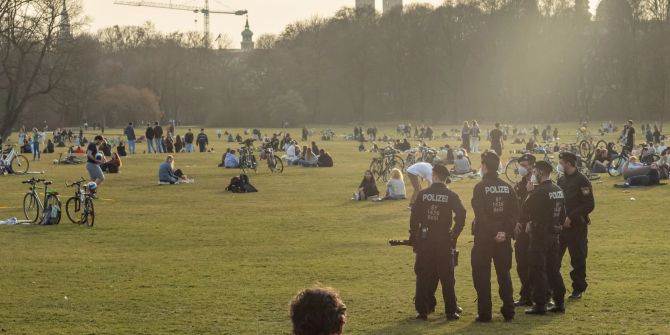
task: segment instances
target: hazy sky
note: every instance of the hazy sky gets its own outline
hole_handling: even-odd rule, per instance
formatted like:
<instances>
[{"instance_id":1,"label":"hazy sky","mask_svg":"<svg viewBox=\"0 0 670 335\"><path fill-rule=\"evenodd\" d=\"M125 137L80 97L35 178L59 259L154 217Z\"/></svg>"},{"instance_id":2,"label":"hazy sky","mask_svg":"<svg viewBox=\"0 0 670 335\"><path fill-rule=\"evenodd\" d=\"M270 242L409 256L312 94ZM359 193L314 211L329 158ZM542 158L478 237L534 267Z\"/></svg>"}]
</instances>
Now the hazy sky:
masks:
<instances>
[{"instance_id":1,"label":"hazy sky","mask_svg":"<svg viewBox=\"0 0 670 335\"><path fill-rule=\"evenodd\" d=\"M210 8L215 9L225 9L229 10L248 9L251 28L254 32L256 37L262 33L280 33L287 24L299 20L306 19L314 15L331 16L342 6L354 6L355 0L210 0ZM92 19L90 29L95 31L101 28L116 25L140 25L147 21L152 21L160 31L193 30L203 31L203 15L190 12L165 9L114 5L112 0L83 0L85 14ZM244 22L244 17L229 15L211 15L211 28L213 38L223 32L232 39L234 48L239 48ZM155 2L166 3L170 2L198 6L203 4L205 0L151 0ZM440 5L444 0L405 0L404 3L430 3L434 5ZM382 0L376 0L378 10L382 7ZM595 2L600 0L591 0L592 9Z\"/></svg>"}]
</instances>

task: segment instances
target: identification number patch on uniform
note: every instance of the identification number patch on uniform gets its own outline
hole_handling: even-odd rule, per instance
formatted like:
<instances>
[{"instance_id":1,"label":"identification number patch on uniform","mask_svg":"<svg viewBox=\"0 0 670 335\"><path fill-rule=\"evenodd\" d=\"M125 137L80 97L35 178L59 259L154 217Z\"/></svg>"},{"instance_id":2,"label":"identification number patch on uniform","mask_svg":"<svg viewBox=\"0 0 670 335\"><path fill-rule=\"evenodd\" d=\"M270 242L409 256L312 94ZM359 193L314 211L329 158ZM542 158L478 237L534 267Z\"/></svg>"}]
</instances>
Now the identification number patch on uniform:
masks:
<instances>
[{"instance_id":1,"label":"identification number patch on uniform","mask_svg":"<svg viewBox=\"0 0 670 335\"><path fill-rule=\"evenodd\" d=\"M591 187L581 187L581 191L584 196L588 196L591 192Z\"/></svg>"}]
</instances>

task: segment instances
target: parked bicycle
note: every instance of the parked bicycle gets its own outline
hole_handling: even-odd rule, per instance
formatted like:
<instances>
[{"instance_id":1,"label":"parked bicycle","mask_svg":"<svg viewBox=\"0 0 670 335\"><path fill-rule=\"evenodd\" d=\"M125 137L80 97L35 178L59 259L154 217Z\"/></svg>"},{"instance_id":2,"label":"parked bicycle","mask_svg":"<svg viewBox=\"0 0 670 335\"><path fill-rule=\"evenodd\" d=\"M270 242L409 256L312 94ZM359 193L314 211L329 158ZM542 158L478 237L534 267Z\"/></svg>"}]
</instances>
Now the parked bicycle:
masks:
<instances>
[{"instance_id":1,"label":"parked bicycle","mask_svg":"<svg viewBox=\"0 0 670 335\"><path fill-rule=\"evenodd\" d=\"M24 156L16 152L16 147L13 145L6 145L4 150L0 154L0 166L8 167L12 173L17 174L24 174L28 172L29 166L29 160Z\"/></svg>"},{"instance_id":2,"label":"parked bicycle","mask_svg":"<svg viewBox=\"0 0 670 335\"><path fill-rule=\"evenodd\" d=\"M369 168L379 181L380 177L385 183L389 180L390 174L393 169L397 168L404 172L405 165L404 161L398 154L397 156L398 151L391 147L386 147L380 151L380 157L374 157Z\"/></svg>"},{"instance_id":3,"label":"parked bicycle","mask_svg":"<svg viewBox=\"0 0 670 335\"><path fill-rule=\"evenodd\" d=\"M59 224L61 217L61 203L58 192L54 190L50 191L49 192L48 187L53 182L42 179L30 178L32 179L21 182L24 184L29 184L30 186L29 192L26 193L23 200L23 209L26 220L28 220L35 224L39 224L44 222L48 224ZM44 197L42 201L37 191L39 189L44 189ZM45 187L37 187L38 183L43 183ZM44 214L40 217L40 213Z\"/></svg>"},{"instance_id":4,"label":"parked bicycle","mask_svg":"<svg viewBox=\"0 0 670 335\"><path fill-rule=\"evenodd\" d=\"M253 139L248 139L243 142L244 146L239 149L240 159L239 168L246 174L248 170L253 170L256 174L258 165L256 158L254 154L253 142L256 141Z\"/></svg>"},{"instance_id":5,"label":"parked bicycle","mask_svg":"<svg viewBox=\"0 0 670 335\"><path fill-rule=\"evenodd\" d=\"M74 224L83 224L89 227L93 226L95 222L94 197L93 194L97 188L96 182L88 182L82 178L81 180L70 183L66 182L66 187L75 187L74 195L66 201L66 213L70 221Z\"/></svg>"},{"instance_id":6,"label":"parked bicycle","mask_svg":"<svg viewBox=\"0 0 670 335\"><path fill-rule=\"evenodd\" d=\"M269 169L271 173L282 173L284 169L282 159L276 155L275 156L275 151L270 143L267 143L267 145L263 145L259 150L260 152L260 156L261 160L267 160L267 164Z\"/></svg>"},{"instance_id":7,"label":"parked bicycle","mask_svg":"<svg viewBox=\"0 0 670 335\"><path fill-rule=\"evenodd\" d=\"M408 154L406 160L406 166L408 167L418 162L425 162L432 163L437 155L437 150L426 146L420 146L417 148L411 149Z\"/></svg>"}]
</instances>

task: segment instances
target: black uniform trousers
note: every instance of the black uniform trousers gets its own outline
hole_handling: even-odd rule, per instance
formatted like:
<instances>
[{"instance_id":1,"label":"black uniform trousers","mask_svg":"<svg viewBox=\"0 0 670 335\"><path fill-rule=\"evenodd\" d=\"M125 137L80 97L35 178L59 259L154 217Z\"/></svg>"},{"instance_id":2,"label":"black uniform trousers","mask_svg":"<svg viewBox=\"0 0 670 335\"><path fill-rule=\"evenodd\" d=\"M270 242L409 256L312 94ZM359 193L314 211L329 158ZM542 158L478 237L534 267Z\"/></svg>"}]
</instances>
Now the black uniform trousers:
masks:
<instances>
[{"instance_id":1,"label":"black uniform trousers","mask_svg":"<svg viewBox=\"0 0 670 335\"><path fill-rule=\"evenodd\" d=\"M572 269L570 276L572 280L572 287L574 291L583 292L585 291L588 285L586 281L586 260L588 252L588 240L587 236L588 228L588 224L582 224L563 230L560 236L559 243L559 268L566 250L569 252Z\"/></svg>"},{"instance_id":2,"label":"black uniform trousers","mask_svg":"<svg viewBox=\"0 0 670 335\"><path fill-rule=\"evenodd\" d=\"M532 283L530 279L529 259L529 242L530 242L528 233L522 231L516 238L514 249L515 255L517 273L521 283L521 287L519 292L521 301L532 301Z\"/></svg>"},{"instance_id":3,"label":"black uniform trousers","mask_svg":"<svg viewBox=\"0 0 670 335\"><path fill-rule=\"evenodd\" d=\"M434 310L436 304L435 293L437 287L435 277L439 278L442 288L443 299L445 303L445 313L452 314L457 312L457 306L455 292L455 284L454 267L452 249L449 242L442 245L428 244L419 246L416 250L415 270L416 278L415 308L419 314L428 314Z\"/></svg>"},{"instance_id":4,"label":"black uniform trousers","mask_svg":"<svg viewBox=\"0 0 670 335\"><path fill-rule=\"evenodd\" d=\"M537 243L531 246L529 250L530 274L533 287L533 300L536 305L541 306L546 306L547 302L547 290L551 289L555 304L563 304L566 290L560 271L559 247L557 238L548 238L544 243Z\"/></svg>"},{"instance_id":5,"label":"black uniform trousers","mask_svg":"<svg viewBox=\"0 0 670 335\"><path fill-rule=\"evenodd\" d=\"M492 260L495 267L499 289L499 295L503 303L501 310L502 315L506 318L510 318L514 317L514 302L512 282L510 272L512 264L512 248L510 239L502 243L498 243L493 240L484 242L475 241L471 254L471 260L473 280L475 288L477 292L478 306L478 313L480 317L490 317L492 313L491 288L491 264Z\"/></svg>"}]
</instances>

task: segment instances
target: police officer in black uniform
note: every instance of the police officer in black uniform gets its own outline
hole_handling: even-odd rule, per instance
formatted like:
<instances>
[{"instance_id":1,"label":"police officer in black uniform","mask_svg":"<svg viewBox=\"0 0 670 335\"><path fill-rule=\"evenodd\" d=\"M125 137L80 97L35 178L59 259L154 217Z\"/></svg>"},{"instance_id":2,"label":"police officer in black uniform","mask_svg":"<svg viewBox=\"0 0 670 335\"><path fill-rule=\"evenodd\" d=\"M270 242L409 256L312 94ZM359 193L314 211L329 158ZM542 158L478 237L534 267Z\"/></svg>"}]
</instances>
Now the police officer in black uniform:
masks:
<instances>
[{"instance_id":1,"label":"police officer in black uniform","mask_svg":"<svg viewBox=\"0 0 670 335\"><path fill-rule=\"evenodd\" d=\"M410 241L416 254L415 268L416 278L416 284L415 307L418 313L417 319L426 320L428 315L434 308L434 296L436 288L433 278L436 272L441 283L447 321L460 319L456 303L453 252L458 237L462 231L464 226L466 211L457 194L447 188L446 184L449 180L449 171L444 165L437 165L433 168L432 185L426 189L419 192L417 199L412 209L410 221Z\"/></svg>"},{"instance_id":2,"label":"police officer in black uniform","mask_svg":"<svg viewBox=\"0 0 670 335\"><path fill-rule=\"evenodd\" d=\"M517 273L521 283L520 293L520 299L515 302L515 306L532 306L532 286L530 278L528 259L529 236L526 231L526 227L530 220L528 216L521 215L515 229L515 243L514 247ZM533 170L536 161L536 157L530 154L525 154L518 159L519 167L519 173L522 177L521 181L515 185L515 190L518 200L519 207L520 209L537 182L534 177Z\"/></svg>"},{"instance_id":3,"label":"police officer in black uniform","mask_svg":"<svg viewBox=\"0 0 670 335\"><path fill-rule=\"evenodd\" d=\"M588 252L588 240L587 235L590 222L589 214L594 210L595 204L591 184L588 178L577 170L577 157L573 153L566 152L559 154L559 164L564 173L558 182L558 186L562 188L565 196L567 216L563 225L563 230L560 237L560 244L559 255L561 262L567 249L570 255L570 262L573 269L570 273L573 291L569 298L574 299L581 298L588 285L586 279L586 260Z\"/></svg>"},{"instance_id":4,"label":"police officer in black uniform","mask_svg":"<svg viewBox=\"0 0 670 335\"><path fill-rule=\"evenodd\" d=\"M551 181L550 177L553 169L551 165L543 160L536 163L534 173L540 183L529 196L523 207L524 214L530 218L529 233L529 259L531 279L533 287L533 296L534 306L526 310L525 314L545 314L547 310L547 289L550 288L554 299L554 306L549 309L550 312L559 313L565 313L564 297L565 293L565 287L560 272L559 247L559 234L566 216L564 195L562 190Z\"/></svg>"},{"instance_id":5,"label":"police officer in black uniform","mask_svg":"<svg viewBox=\"0 0 670 335\"><path fill-rule=\"evenodd\" d=\"M517 195L512 186L500 179L497 172L501 160L495 152L485 151L481 156L483 180L474 187L472 202L475 218L473 227L474 243L471 254L472 274L478 302L478 316L476 321L481 322L491 321L492 310L491 293L491 260L494 263L499 287L499 294L503 304L501 311L505 321L510 321L515 317L513 289L510 273L512 262L512 249L511 242L519 211Z\"/></svg>"}]
</instances>

